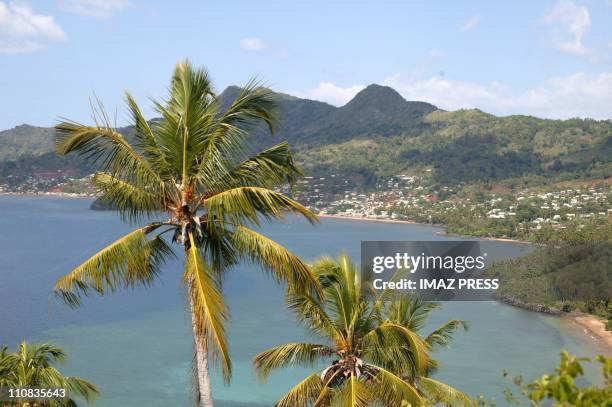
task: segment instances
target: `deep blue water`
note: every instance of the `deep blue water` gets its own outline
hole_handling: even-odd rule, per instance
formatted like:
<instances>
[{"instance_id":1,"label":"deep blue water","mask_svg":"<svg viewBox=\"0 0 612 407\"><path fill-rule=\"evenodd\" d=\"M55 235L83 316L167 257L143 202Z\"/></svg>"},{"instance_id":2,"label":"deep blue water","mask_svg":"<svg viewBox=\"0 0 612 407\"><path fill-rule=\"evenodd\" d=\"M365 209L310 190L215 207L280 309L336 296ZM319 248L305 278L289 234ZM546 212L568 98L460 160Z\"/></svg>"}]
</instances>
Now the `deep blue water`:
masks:
<instances>
[{"instance_id":1,"label":"deep blue water","mask_svg":"<svg viewBox=\"0 0 612 407\"><path fill-rule=\"evenodd\" d=\"M0 202L0 343L14 346L19 340L51 341L66 349L71 357L65 370L95 382L103 391L97 406L190 406L191 332L180 282L181 264L177 261L168 264L162 277L153 287L117 293L104 298L92 297L79 309L70 309L49 295L55 280L105 245L129 231L129 225L122 224L112 212L89 211L89 200L1 196ZM450 319L464 319L470 322L470 331L458 333L451 347L436 354L442 365L437 377L473 395L482 394L495 398L503 406L502 391L510 384L502 378L502 369L531 378L551 370L557 363L559 350L563 348L584 356L592 356L601 351L588 337L564 320L520 310L494 302L447 302L431 319L432 328ZM224 386L217 376L213 379L214 395L220 407L267 406L307 374L307 370L293 369L274 374L268 383L258 383L249 364L255 354L276 344L303 339L304 334L284 308L282 290L256 268L243 266L230 273L223 287L232 313L230 337L234 376L231 386ZM302 220L293 219L264 227L262 231L307 260L326 254L335 256L344 250L358 259L360 240L435 240L449 238L437 234L439 229L426 226L329 219L314 227ZM481 243L491 259L525 254L530 247L520 244L486 241Z\"/></svg>"}]
</instances>

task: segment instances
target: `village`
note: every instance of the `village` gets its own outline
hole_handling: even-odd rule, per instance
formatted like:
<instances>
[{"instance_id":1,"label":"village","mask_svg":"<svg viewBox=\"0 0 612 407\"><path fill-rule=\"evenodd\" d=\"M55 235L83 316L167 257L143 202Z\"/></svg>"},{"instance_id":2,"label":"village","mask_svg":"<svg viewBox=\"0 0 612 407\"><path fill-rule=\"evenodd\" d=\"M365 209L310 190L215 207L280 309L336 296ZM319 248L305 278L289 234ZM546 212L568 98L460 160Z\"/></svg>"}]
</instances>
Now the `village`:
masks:
<instances>
[{"instance_id":1,"label":"village","mask_svg":"<svg viewBox=\"0 0 612 407\"><path fill-rule=\"evenodd\" d=\"M472 216L494 223L504 223L537 230L546 225L556 229L565 228L567 223L585 221L591 219L606 217L612 214L612 187L608 184L604 183L562 188L549 187L529 188L516 192L506 191L472 191L468 188L437 187L431 181L431 177L426 171L425 175L415 175L401 174L378 183L374 192L360 192L348 188L339 193L337 188L341 181L334 181L336 193L325 192L331 189L329 179L309 177L302 181L302 198L309 206L320 214L354 218L388 220L399 220L438 224L446 223L455 213L458 217L468 211ZM342 177L332 175L332 180Z\"/></svg>"}]
</instances>

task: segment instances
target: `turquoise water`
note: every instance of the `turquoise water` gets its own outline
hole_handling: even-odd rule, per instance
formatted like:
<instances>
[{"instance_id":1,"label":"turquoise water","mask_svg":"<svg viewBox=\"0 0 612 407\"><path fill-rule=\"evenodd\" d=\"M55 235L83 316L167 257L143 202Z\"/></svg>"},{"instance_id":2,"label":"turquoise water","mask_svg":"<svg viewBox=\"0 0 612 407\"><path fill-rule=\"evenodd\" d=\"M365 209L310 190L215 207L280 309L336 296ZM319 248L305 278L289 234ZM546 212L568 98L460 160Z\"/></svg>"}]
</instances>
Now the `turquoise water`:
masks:
<instances>
[{"instance_id":1,"label":"turquoise water","mask_svg":"<svg viewBox=\"0 0 612 407\"><path fill-rule=\"evenodd\" d=\"M49 295L54 281L103 246L131 229L109 212L89 211L87 199L35 198L2 196L0 202L0 342L13 346L20 340L51 341L65 348L71 357L65 370L95 382L103 391L97 406L190 406L191 332L179 278L182 265L178 262L169 263L160 281L150 288L119 293L104 298L92 297L78 310L69 309ZM473 395L483 394L503 404L503 389L510 385L502 377L502 369L529 377L538 376L556 365L561 347L587 357L602 352L587 336L564 320L516 309L494 302L449 302L430 319L432 328L451 318L469 320L470 331L458 333L451 347L438 353L441 367L437 377ZM274 374L268 383L258 383L249 364L255 354L276 344L303 339L304 331L296 326L283 304L282 290L256 268L244 266L230 273L223 287L232 313L230 335L234 375L231 387L224 386L218 377L214 378L214 395L220 407L243 406L271 406L276 398L307 374L307 370L293 369ZM445 239L436 227L328 219L315 227L296 219L264 227L263 231L307 260L323 254L335 255L344 249L357 258L361 240L430 240ZM527 252L530 247L520 244L487 241L482 243L491 258L517 256Z\"/></svg>"}]
</instances>

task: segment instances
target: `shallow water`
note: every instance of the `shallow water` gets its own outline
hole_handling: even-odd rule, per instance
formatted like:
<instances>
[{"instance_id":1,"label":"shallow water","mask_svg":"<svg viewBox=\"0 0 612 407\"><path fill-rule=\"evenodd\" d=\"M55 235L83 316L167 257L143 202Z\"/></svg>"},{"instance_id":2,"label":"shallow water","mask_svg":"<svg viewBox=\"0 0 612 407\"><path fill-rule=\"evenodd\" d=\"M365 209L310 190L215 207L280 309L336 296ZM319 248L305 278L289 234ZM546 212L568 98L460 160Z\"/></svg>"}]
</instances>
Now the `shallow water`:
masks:
<instances>
[{"instance_id":1,"label":"shallow water","mask_svg":"<svg viewBox=\"0 0 612 407\"><path fill-rule=\"evenodd\" d=\"M178 262L169 263L159 282L152 287L117 293L104 298L92 297L78 310L69 309L49 295L54 281L100 248L131 229L110 212L89 211L89 200L1 196L0 204L0 342L14 346L19 340L52 341L68 350L70 360L65 371L91 380L101 388L102 395L96 406L190 406L191 332L179 279L182 265ZM583 356L593 356L601 351L589 337L562 319L524 311L494 302L455 302L446 304L431 317L431 329L449 319L469 320L471 330L458 333L451 347L436 354L442 365L436 377L472 395L483 394L503 404L503 390L511 384L502 378L502 369L531 378L551 370L557 364L559 350L563 348ZM224 386L218 376L213 378L214 394L220 407L267 406L307 374L308 370L295 368L277 373L265 384L257 381L250 363L255 354L276 344L303 339L304 334L284 308L282 290L256 268L242 266L229 274L223 287L232 313L230 337L234 374L231 386ZM337 256L343 249L358 259L360 240L440 240L449 238L438 234L439 229L428 226L326 219L315 228L302 220L292 219L262 228L264 232L307 260L326 254ZM487 241L481 243L492 259L527 254L530 246L514 243Z\"/></svg>"}]
</instances>

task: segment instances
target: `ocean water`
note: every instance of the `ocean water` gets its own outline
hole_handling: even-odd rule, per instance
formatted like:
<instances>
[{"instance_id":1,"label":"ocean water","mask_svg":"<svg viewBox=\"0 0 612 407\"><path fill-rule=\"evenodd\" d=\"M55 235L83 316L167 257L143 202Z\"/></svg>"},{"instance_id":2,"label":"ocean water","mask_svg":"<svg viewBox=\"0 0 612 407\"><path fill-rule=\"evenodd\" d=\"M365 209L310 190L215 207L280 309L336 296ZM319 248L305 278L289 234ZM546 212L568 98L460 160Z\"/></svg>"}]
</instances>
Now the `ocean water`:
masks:
<instances>
[{"instance_id":1,"label":"ocean water","mask_svg":"<svg viewBox=\"0 0 612 407\"><path fill-rule=\"evenodd\" d=\"M68 308L49 294L55 280L105 245L129 231L131 226L121 223L113 213L88 210L89 200L1 196L0 201L0 344L16 345L20 340L51 341L67 350L70 360L64 368L67 373L81 376L97 384L102 394L96 406L190 406L192 348L190 322L180 281L182 267L179 261L169 263L159 281L152 287L120 292L103 298L91 297L77 310ZM435 354L442 364L436 377L472 395L493 397L503 406L503 390L512 386L502 375L503 370L533 378L551 370L557 364L560 348L589 358L603 351L593 340L566 320L525 311L494 302L455 302L446 304L429 320L432 329L449 319L464 319L470 323L470 331L458 333L451 347ZM213 377L214 395L219 407L271 406L278 397L308 374L309 370L296 368L274 373L267 383L258 382L250 363L255 354L277 344L305 339L305 334L284 307L282 289L255 267L241 266L228 274L223 288L231 311L230 345L235 374L230 386L225 386L217 375ZM263 227L264 232L307 260L323 255L337 255L343 250L358 259L360 240L436 240L449 238L438 234L440 229L428 226L327 219L315 227L297 218ZM482 245L492 259L526 254L531 248L522 244L486 241ZM596 380L595 369L588 369L587 380Z\"/></svg>"}]
</instances>

